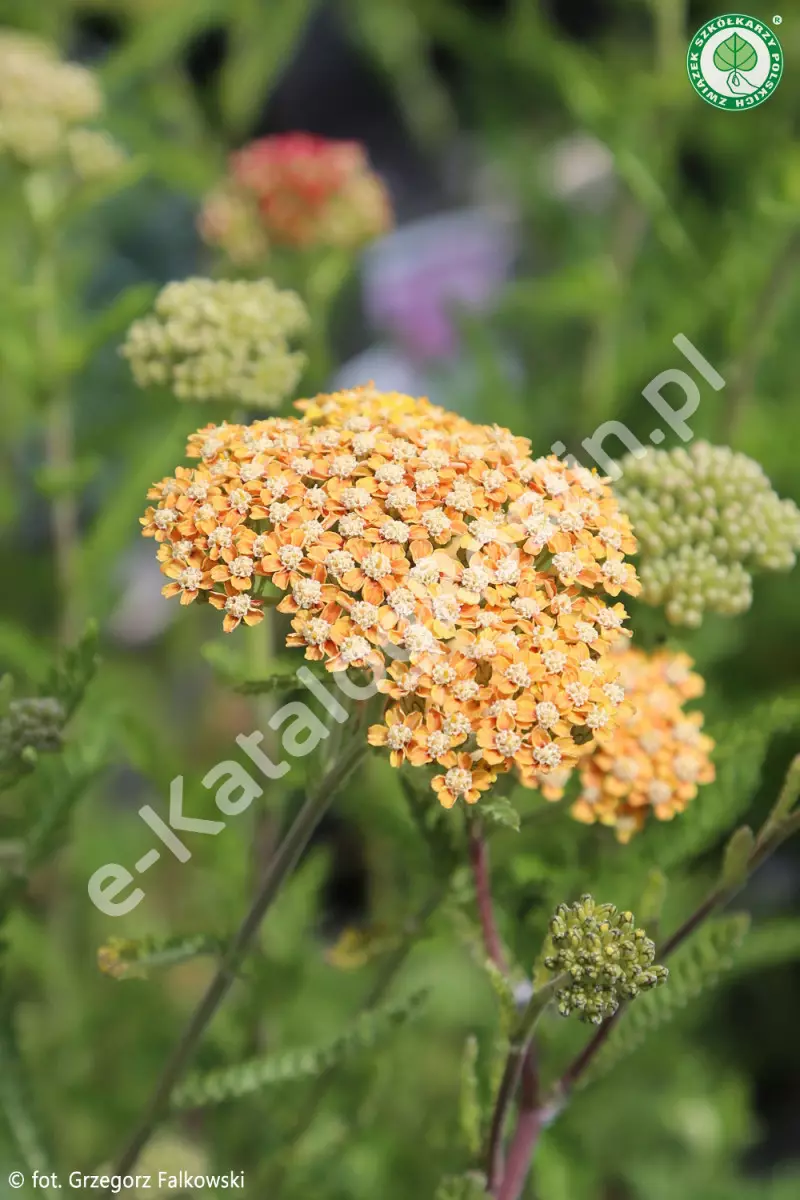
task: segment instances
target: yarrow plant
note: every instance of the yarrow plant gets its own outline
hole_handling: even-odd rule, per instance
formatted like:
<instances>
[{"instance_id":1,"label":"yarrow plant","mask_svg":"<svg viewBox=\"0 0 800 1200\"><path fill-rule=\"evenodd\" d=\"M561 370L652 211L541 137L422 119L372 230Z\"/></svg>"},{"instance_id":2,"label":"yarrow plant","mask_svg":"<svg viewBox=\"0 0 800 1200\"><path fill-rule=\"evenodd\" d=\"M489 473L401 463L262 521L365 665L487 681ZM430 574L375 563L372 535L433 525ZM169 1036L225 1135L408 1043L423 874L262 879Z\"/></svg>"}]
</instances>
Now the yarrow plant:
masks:
<instances>
[{"instance_id":1,"label":"yarrow plant","mask_svg":"<svg viewBox=\"0 0 800 1200\"><path fill-rule=\"evenodd\" d=\"M795 565L800 543L800 511L793 501L779 499L760 465L745 455L698 440L690 446L669 451L649 449L642 455L629 455L621 461L622 476L615 486L621 504L636 528L643 601L664 607L669 622L697 628L707 610L728 616L744 613L752 603L752 575L762 571L788 571Z\"/></svg>"},{"instance_id":2,"label":"yarrow plant","mask_svg":"<svg viewBox=\"0 0 800 1200\"><path fill-rule=\"evenodd\" d=\"M245 407L274 408L297 386L305 361L303 353L289 350L289 342L305 329L309 318L300 297L295 292L279 290L271 281L217 281L195 278L166 285L157 298L153 314L134 322L122 350L139 385L169 387L178 399L188 401L229 401Z\"/></svg>"},{"instance_id":3,"label":"yarrow plant","mask_svg":"<svg viewBox=\"0 0 800 1200\"><path fill-rule=\"evenodd\" d=\"M749 1097L765 1059L753 1012L770 1025L770 1045L789 1047L791 1003L774 1005L772 971L798 954L799 930L760 868L800 829L800 755L789 765L800 712L792 682L791 592L775 577L757 608L736 624L665 640L666 624L697 626L708 613L742 616L762 571L788 570L800 545L798 509L777 497L761 467L727 447L692 443L696 420L738 449L759 445L766 402L785 433L768 451L772 477L791 481L790 333L796 307L798 158L736 121L752 179L725 198L674 184L684 113L670 71L632 72L642 86L635 122L614 101L625 64L680 58L678 15L657 4L604 77L602 51L591 55L592 108L620 154L583 138L551 146L553 129L568 133L576 89L551 87L586 77L586 53L529 4L490 26L448 1L433 6L347 0L360 63L373 57L397 118L424 156L458 147L458 110L428 51L441 50L469 82L476 154L455 163L460 199L480 194L481 213L441 214L380 244L394 220L387 189L363 146L295 131L242 144L268 106L285 116L290 50L305 66L316 5L186 0L101 0L115 14L113 33L80 19L85 4L10 5L54 45L0 31L0 173L4 181L0 257L8 281L0 330L7 485L0 483L0 537L14 569L0 623L0 1178L113 1191L150 1174L158 1194L233 1189L255 1197L406 1200L795 1200L798 1180L749 1177L739 1164L758 1125ZM407 378L425 376L455 410L370 384L336 391L355 376L336 356L344 287L368 247L367 323L400 338ZM173 238L173 218L204 188L196 218L202 246ZM497 107L497 79L510 80L522 116L512 127ZM733 964L740 1004L703 1007ZM546 268L526 279L530 230L549 243ZM563 179L526 186L530 147ZM195 87L197 40L214 42L209 86ZM465 239L456 281L439 229ZM581 446L600 474L546 451ZM395 364L397 345L378 347L376 371ZM442 298L458 296L469 311L449 321ZM754 900L759 919L731 909L738 893ZM603 445L622 444L620 480ZM776 92L774 115L790 100L790 80ZM485 99L489 160L478 145ZM96 945L98 976L86 971L86 948ZM676 153L652 153L654 132ZM652 1049L615 1072L650 1037Z\"/></svg>"},{"instance_id":4,"label":"yarrow plant","mask_svg":"<svg viewBox=\"0 0 800 1200\"><path fill-rule=\"evenodd\" d=\"M629 913L585 895L574 904L558 904L534 971L534 985L518 984L495 923L484 825L520 821L496 785L506 773L553 801L577 783L570 814L580 823L609 825L623 844L653 816L663 822L681 813L715 774L702 714L684 709L705 688L688 655L668 648L648 654L630 645L622 596L637 597L642 587L630 559L639 551L634 523L603 476L553 456L532 457L530 442L496 425L480 425L420 399L367 386L297 401L299 415L209 424L188 438L186 465L151 487L143 534L154 539L168 597L209 604L222 613L224 632L260 624L271 606L290 619L285 645L358 686L358 705L323 778L298 814L164 1077L150 1111L117 1167L121 1172L133 1165L197 1038L225 994L262 915L347 774L365 753L363 719L370 699L381 698L383 715L366 730L366 742L387 753L424 835L454 871L454 829L465 827L487 968L503 1005L503 1066L488 1118L466 1105L475 1169L445 1182L439 1194L520 1200L539 1133L594 1061L629 1004L667 981L667 969L656 961L672 952L739 888L750 872L795 828L793 783L756 839L749 829L737 831L726 855L722 883L659 949ZM541 1019L550 1006L598 1027L549 1095L540 1091L532 1043ZM190 1080L177 1096L222 1098L244 1094L265 1071L258 1064ZM508 1115L518 1097L517 1130L507 1139ZM325 707L345 721L349 713L335 701ZM442 812L457 806L462 822ZM254 692L272 684L254 679Z\"/></svg>"},{"instance_id":5,"label":"yarrow plant","mask_svg":"<svg viewBox=\"0 0 800 1200\"><path fill-rule=\"evenodd\" d=\"M251 143L230 156L229 176L206 200L199 220L200 233L209 245L221 247L232 261L243 266L263 258L271 245L303 249L328 246L352 251L386 232L392 224L391 206L383 183L369 167L363 146L351 141L334 141L301 132L272 136Z\"/></svg>"}]
</instances>

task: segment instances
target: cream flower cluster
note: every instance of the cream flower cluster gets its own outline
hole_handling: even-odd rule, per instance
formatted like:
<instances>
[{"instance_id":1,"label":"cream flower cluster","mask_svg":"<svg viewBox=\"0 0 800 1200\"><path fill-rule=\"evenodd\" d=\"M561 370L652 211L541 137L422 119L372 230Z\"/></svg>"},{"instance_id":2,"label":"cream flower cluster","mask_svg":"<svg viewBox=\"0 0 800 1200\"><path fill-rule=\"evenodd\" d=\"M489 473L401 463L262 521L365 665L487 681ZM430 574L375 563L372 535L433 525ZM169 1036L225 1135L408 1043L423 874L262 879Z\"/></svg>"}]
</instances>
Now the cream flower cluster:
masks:
<instances>
[{"instance_id":1,"label":"cream flower cluster","mask_svg":"<svg viewBox=\"0 0 800 1200\"><path fill-rule=\"evenodd\" d=\"M289 350L289 340L305 328L309 317L297 293L279 290L270 280L249 281L215 281L201 277L168 284L157 297L154 313L133 323L121 352L128 359L136 382L141 386L168 386L180 400L205 401L231 401L239 405L266 408L276 407L295 388L305 363L303 354Z\"/></svg>"},{"instance_id":2,"label":"cream flower cluster","mask_svg":"<svg viewBox=\"0 0 800 1200\"><path fill-rule=\"evenodd\" d=\"M30 168L63 159L81 180L117 171L124 160L124 154L108 135L83 127L101 113L102 98L95 76L83 66L59 60L53 48L33 37L13 31L0 31L0 149Z\"/></svg>"},{"instance_id":3,"label":"cream flower cluster","mask_svg":"<svg viewBox=\"0 0 800 1200\"><path fill-rule=\"evenodd\" d=\"M670 623L693 627L699 626L706 610L732 616L747 610L752 602L752 575L759 571L792 569L800 546L800 511L793 501L779 499L760 465L745 455L698 440L687 449L648 450L643 457L626 456L620 463L623 473L615 488L621 504L631 519L639 544L642 598L651 605L664 605Z\"/></svg>"},{"instance_id":4,"label":"cream flower cluster","mask_svg":"<svg viewBox=\"0 0 800 1200\"><path fill-rule=\"evenodd\" d=\"M386 747L392 764L439 767L432 784L443 806L475 801L501 771L516 769L525 783L579 760L597 732L614 726L624 695L611 647L620 639L626 615L616 597L638 592L636 574L624 557L636 550L630 527L602 477L584 468L567 466L555 457L531 459L529 442L495 426L478 426L420 399L364 388L299 403L304 420L275 418L250 424L210 426L191 437L187 453L199 464L153 486L143 533L156 539L168 594L189 603L201 595L223 611L226 630L261 619L259 591L267 580L285 594L278 609L293 616L288 642L333 671L376 671L388 699L384 722L369 729L370 743Z\"/></svg>"}]
</instances>

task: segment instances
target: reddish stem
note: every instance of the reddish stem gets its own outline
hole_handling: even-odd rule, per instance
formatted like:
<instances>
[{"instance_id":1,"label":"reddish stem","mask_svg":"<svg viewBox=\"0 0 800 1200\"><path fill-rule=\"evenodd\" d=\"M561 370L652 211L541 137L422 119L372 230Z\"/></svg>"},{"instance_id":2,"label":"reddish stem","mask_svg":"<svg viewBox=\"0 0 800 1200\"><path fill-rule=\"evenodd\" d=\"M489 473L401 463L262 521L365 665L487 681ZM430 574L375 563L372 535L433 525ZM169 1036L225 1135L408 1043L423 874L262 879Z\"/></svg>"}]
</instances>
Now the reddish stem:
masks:
<instances>
[{"instance_id":1,"label":"reddish stem","mask_svg":"<svg viewBox=\"0 0 800 1200\"><path fill-rule=\"evenodd\" d=\"M508 967L495 919L492 896L488 847L479 824L475 821L470 828L469 843L470 860L476 889L477 908L487 955L504 975L508 975Z\"/></svg>"},{"instance_id":2,"label":"reddish stem","mask_svg":"<svg viewBox=\"0 0 800 1200\"><path fill-rule=\"evenodd\" d=\"M508 1151L503 1177L494 1193L496 1200L518 1200L523 1191L529 1172L532 1158L541 1129L541 1115L537 1106L529 1108L520 1105L516 1129Z\"/></svg>"},{"instance_id":3,"label":"reddish stem","mask_svg":"<svg viewBox=\"0 0 800 1200\"><path fill-rule=\"evenodd\" d=\"M506 1117L519 1083L520 1089L520 1108L517 1126L511 1145L512 1156L519 1140L524 1138L529 1158L535 1143L529 1141L532 1125L538 1126L539 1083L535 1047L532 1043L527 1049L521 1064L517 1063L513 1074L506 1078L504 1094L499 1098L490 1138L489 1161L489 1185L503 1186L508 1172L503 1163L502 1135ZM469 840L469 854L475 885L477 906L486 954L504 975L508 975L508 965L496 923L491 887L491 878L488 847L479 824L475 822L471 826ZM515 1178L519 1173L521 1167L519 1162L515 1168ZM520 1145L518 1152L518 1158L525 1152Z\"/></svg>"}]
</instances>

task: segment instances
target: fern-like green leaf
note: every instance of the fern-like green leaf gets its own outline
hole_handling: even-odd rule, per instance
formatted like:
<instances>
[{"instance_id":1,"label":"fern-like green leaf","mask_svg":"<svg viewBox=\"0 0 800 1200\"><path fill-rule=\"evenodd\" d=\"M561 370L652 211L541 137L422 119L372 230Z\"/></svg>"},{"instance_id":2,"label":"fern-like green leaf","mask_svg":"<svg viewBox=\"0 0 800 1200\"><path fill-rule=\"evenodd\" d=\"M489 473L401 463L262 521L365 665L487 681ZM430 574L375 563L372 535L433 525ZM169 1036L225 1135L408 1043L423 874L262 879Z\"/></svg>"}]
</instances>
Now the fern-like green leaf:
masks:
<instances>
[{"instance_id":1,"label":"fern-like green leaf","mask_svg":"<svg viewBox=\"0 0 800 1200\"><path fill-rule=\"evenodd\" d=\"M471 1156L476 1156L480 1151L482 1140L482 1116L477 1068L479 1051L478 1040L473 1034L466 1039L461 1064L461 1082L459 1102L460 1127L467 1149Z\"/></svg>"},{"instance_id":2,"label":"fern-like green leaf","mask_svg":"<svg viewBox=\"0 0 800 1200\"><path fill-rule=\"evenodd\" d=\"M507 1035L516 1017L516 1004L514 990L509 980L491 959L484 959L483 965L498 1000L500 1015L501 1030Z\"/></svg>"},{"instance_id":3,"label":"fern-like green leaf","mask_svg":"<svg viewBox=\"0 0 800 1200\"><path fill-rule=\"evenodd\" d=\"M629 1003L593 1065L584 1078L586 1084L604 1074L639 1046L649 1034L671 1021L687 1004L713 985L722 973L730 969L751 923L748 913L727 915L708 922L697 931L690 940L671 957L669 963L669 978L664 986L641 995Z\"/></svg>"},{"instance_id":4,"label":"fern-like green leaf","mask_svg":"<svg viewBox=\"0 0 800 1200\"><path fill-rule=\"evenodd\" d=\"M489 1194L486 1189L486 1181L485 1176L478 1172L468 1172L462 1175L449 1176L442 1180L435 1194L435 1200L488 1200Z\"/></svg>"},{"instance_id":5,"label":"fern-like green leaf","mask_svg":"<svg viewBox=\"0 0 800 1200\"><path fill-rule=\"evenodd\" d=\"M205 1073L192 1075L172 1093L171 1106L175 1110L197 1108L243 1097L267 1087L318 1077L330 1069L374 1046L393 1029L405 1023L414 1016L427 996L427 991L419 991L399 1002L366 1012L359 1016L350 1028L325 1046L300 1048Z\"/></svg>"},{"instance_id":6,"label":"fern-like green leaf","mask_svg":"<svg viewBox=\"0 0 800 1200\"><path fill-rule=\"evenodd\" d=\"M22 1162L31 1172L36 1170L45 1174L52 1170L35 1114L33 1102L28 1089L25 1070L20 1057L11 1015L7 1010L0 1012L0 1122L6 1125L11 1141Z\"/></svg>"},{"instance_id":7,"label":"fern-like green leaf","mask_svg":"<svg viewBox=\"0 0 800 1200\"><path fill-rule=\"evenodd\" d=\"M67 718L71 716L82 700L86 690L96 671L98 664L98 630L95 621L90 621L75 645L67 648L53 667L41 691L41 695L55 698L62 704Z\"/></svg>"},{"instance_id":8,"label":"fern-like green leaf","mask_svg":"<svg viewBox=\"0 0 800 1200\"><path fill-rule=\"evenodd\" d=\"M149 971L154 968L173 966L201 956L218 956L225 947L225 942L221 939L203 934L190 936L178 935L164 938L150 937L137 939L112 938L98 950L98 965L101 971L117 979L146 978Z\"/></svg>"},{"instance_id":9,"label":"fern-like green leaf","mask_svg":"<svg viewBox=\"0 0 800 1200\"><path fill-rule=\"evenodd\" d=\"M46 791L37 816L26 837L26 870L30 872L61 847L65 843L68 833L70 819L75 808L99 774L100 767L96 765L82 766L69 771L62 763L60 771L49 770L43 778L43 787Z\"/></svg>"},{"instance_id":10,"label":"fern-like green leaf","mask_svg":"<svg viewBox=\"0 0 800 1200\"><path fill-rule=\"evenodd\" d=\"M519 833L520 828L520 816L514 805L505 797L499 796L494 799L482 802L480 806L480 815L482 820L491 825L510 828Z\"/></svg>"}]
</instances>

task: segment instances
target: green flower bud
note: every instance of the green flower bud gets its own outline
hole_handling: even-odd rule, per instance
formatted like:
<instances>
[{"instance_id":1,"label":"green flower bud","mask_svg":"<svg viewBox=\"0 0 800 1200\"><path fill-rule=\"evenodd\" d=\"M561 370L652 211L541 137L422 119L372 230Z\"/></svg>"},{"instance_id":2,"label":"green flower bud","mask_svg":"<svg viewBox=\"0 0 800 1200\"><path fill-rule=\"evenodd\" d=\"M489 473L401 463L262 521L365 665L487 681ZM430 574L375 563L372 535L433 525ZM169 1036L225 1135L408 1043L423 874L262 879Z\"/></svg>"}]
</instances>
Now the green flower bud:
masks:
<instances>
[{"instance_id":1,"label":"green flower bud","mask_svg":"<svg viewBox=\"0 0 800 1200\"><path fill-rule=\"evenodd\" d=\"M304 364L304 356L289 350L288 339L305 328L309 318L301 299L292 291L280 291L270 280L231 282L197 278L168 284L157 297L153 314L133 323L121 352L129 361L136 382L141 386L169 385L178 399L198 401L231 401L260 408L276 407L296 386Z\"/></svg>"},{"instance_id":2,"label":"green flower bud","mask_svg":"<svg viewBox=\"0 0 800 1200\"><path fill-rule=\"evenodd\" d=\"M557 974L568 973L572 981L557 994L559 1012L566 1017L577 1011L583 1021L598 1024L615 1013L621 1001L629 999L664 982L669 974L665 967L654 964L655 946L642 929L635 928L633 913L619 911L611 904L598 905L588 893L572 906L563 904L558 907L550 923L550 935L554 952L544 959L545 968Z\"/></svg>"},{"instance_id":3,"label":"green flower bud","mask_svg":"<svg viewBox=\"0 0 800 1200\"><path fill-rule=\"evenodd\" d=\"M55 698L25 698L11 701L5 715L0 722L0 759L7 761L22 757L26 751L53 752L58 750L62 743L61 732L66 719L62 705Z\"/></svg>"},{"instance_id":4,"label":"green flower bud","mask_svg":"<svg viewBox=\"0 0 800 1200\"><path fill-rule=\"evenodd\" d=\"M620 463L623 474L615 486L621 505L630 518L639 543L642 600L653 605L664 605L669 622L697 628L707 610L731 616L746 611L752 601L752 575L758 571L792 569L800 546L800 510L792 500L780 500L759 464L731 449L697 441L690 448L667 451L650 449L643 457L626 456Z\"/></svg>"}]
</instances>

